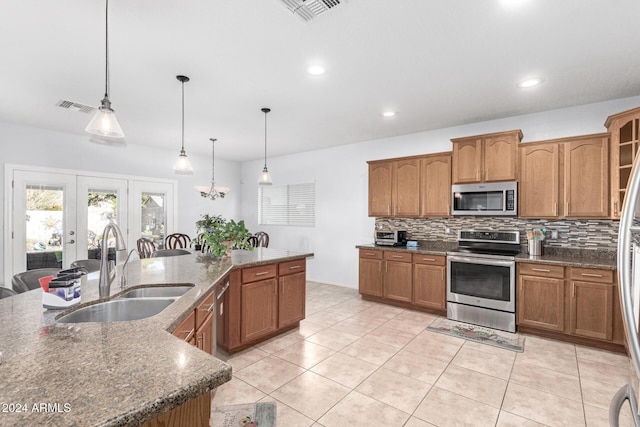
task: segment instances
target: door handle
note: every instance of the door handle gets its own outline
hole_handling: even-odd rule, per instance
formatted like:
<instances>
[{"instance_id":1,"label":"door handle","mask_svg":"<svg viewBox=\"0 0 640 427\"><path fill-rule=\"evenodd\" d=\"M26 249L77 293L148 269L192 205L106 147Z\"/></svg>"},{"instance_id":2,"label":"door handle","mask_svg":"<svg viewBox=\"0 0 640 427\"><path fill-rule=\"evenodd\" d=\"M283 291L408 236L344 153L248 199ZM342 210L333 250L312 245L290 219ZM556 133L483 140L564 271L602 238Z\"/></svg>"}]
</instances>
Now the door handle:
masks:
<instances>
[{"instance_id":1,"label":"door handle","mask_svg":"<svg viewBox=\"0 0 640 427\"><path fill-rule=\"evenodd\" d=\"M75 242L76 241L72 239L67 242L65 243L68 244L74 244Z\"/></svg>"}]
</instances>

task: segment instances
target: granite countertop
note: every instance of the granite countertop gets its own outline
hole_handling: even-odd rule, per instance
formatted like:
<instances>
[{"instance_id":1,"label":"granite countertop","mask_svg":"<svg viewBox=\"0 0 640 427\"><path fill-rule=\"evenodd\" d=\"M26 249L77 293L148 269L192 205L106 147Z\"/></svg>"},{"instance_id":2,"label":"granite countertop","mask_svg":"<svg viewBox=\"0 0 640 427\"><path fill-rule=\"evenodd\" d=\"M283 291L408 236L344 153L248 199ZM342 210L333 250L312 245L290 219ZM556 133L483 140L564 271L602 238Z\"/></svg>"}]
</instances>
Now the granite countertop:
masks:
<instances>
[{"instance_id":1,"label":"granite countertop","mask_svg":"<svg viewBox=\"0 0 640 427\"><path fill-rule=\"evenodd\" d=\"M223 283L232 269L309 257L313 254L266 248L257 248L253 251L233 251L230 259L220 260L199 254L129 261L126 270L128 289L135 286L162 284L194 284L193 288L159 314L146 319L129 322L58 324L55 320L64 310L44 310L41 303L42 291L38 289L0 300L0 350L3 354L0 370L0 426L135 426L221 385L231 379L231 366L170 334L216 286ZM98 301L97 272L82 283L82 306ZM118 265L116 278L111 287L111 296L122 293L119 283L122 267Z\"/></svg>"},{"instance_id":2,"label":"granite countertop","mask_svg":"<svg viewBox=\"0 0 640 427\"><path fill-rule=\"evenodd\" d=\"M545 264L552 264L576 267L610 269L615 270L617 267L616 255L614 251L586 249L568 249L551 247L545 246L541 256L530 256L526 253L521 253L516 256L516 262L529 262ZM449 252L453 252L457 250L457 242L439 241L418 241L418 248L410 248L402 246L382 246L371 244L357 245L356 248L361 249L369 249L389 251L396 251L440 255L445 255Z\"/></svg>"}]
</instances>

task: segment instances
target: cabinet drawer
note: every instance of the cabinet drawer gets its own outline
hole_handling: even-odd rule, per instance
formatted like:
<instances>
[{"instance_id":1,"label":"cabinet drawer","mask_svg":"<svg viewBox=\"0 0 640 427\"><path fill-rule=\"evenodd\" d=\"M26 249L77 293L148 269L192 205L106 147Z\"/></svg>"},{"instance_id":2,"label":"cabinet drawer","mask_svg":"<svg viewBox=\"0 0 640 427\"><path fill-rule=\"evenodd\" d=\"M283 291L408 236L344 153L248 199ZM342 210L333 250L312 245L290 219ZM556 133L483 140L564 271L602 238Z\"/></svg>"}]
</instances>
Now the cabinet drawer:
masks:
<instances>
[{"instance_id":1,"label":"cabinet drawer","mask_svg":"<svg viewBox=\"0 0 640 427\"><path fill-rule=\"evenodd\" d=\"M277 265L275 264L269 264L250 268L246 268L242 270L242 283L247 283L276 277Z\"/></svg>"},{"instance_id":2,"label":"cabinet drawer","mask_svg":"<svg viewBox=\"0 0 640 427\"><path fill-rule=\"evenodd\" d=\"M446 263L446 257L438 255L418 254L413 254L413 262L417 264L424 264L444 266Z\"/></svg>"},{"instance_id":3,"label":"cabinet drawer","mask_svg":"<svg viewBox=\"0 0 640 427\"><path fill-rule=\"evenodd\" d=\"M612 270L595 269L587 268L570 268L569 276L573 280L577 280L590 282L607 283L613 283L613 279L614 271Z\"/></svg>"},{"instance_id":4,"label":"cabinet drawer","mask_svg":"<svg viewBox=\"0 0 640 427\"><path fill-rule=\"evenodd\" d=\"M526 275L542 277L564 278L564 267L562 266L544 264L534 263L518 263L518 274L522 275Z\"/></svg>"},{"instance_id":5,"label":"cabinet drawer","mask_svg":"<svg viewBox=\"0 0 640 427\"><path fill-rule=\"evenodd\" d=\"M414 255L410 253L391 251L384 251L384 258L385 260L401 262L408 262L408 263L412 262L412 255Z\"/></svg>"},{"instance_id":6,"label":"cabinet drawer","mask_svg":"<svg viewBox=\"0 0 640 427\"><path fill-rule=\"evenodd\" d=\"M280 263L278 266L278 274L281 276L286 275L303 272L305 271L305 265L306 267L305 259L296 260L287 262Z\"/></svg>"},{"instance_id":7,"label":"cabinet drawer","mask_svg":"<svg viewBox=\"0 0 640 427\"><path fill-rule=\"evenodd\" d=\"M360 258L381 259L382 259L383 255L383 251L379 250L365 249L360 249L360 250L359 254Z\"/></svg>"},{"instance_id":8,"label":"cabinet drawer","mask_svg":"<svg viewBox=\"0 0 640 427\"><path fill-rule=\"evenodd\" d=\"M196 329L200 329L207 317L214 309L214 297L212 293L206 297L204 301L199 304L195 311L195 325Z\"/></svg>"},{"instance_id":9,"label":"cabinet drawer","mask_svg":"<svg viewBox=\"0 0 640 427\"><path fill-rule=\"evenodd\" d=\"M187 318L173 331L173 335L184 341L190 341L194 337L195 333L195 315L192 311Z\"/></svg>"}]
</instances>

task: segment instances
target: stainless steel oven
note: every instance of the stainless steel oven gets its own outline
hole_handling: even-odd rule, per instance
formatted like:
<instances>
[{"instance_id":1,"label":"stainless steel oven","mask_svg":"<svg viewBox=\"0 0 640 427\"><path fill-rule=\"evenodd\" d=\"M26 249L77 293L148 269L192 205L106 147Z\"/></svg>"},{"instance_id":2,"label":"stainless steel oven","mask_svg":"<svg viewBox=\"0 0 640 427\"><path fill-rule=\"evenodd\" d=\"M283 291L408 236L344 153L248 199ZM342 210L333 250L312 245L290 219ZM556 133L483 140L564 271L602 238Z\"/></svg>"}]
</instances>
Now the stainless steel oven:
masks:
<instances>
[{"instance_id":1,"label":"stainless steel oven","mask_svg":"<svg viewBox=\"0 0 640 427\"><path fill-rule=\"evenodd\" d=\"M515 332L515 256L520 250L519 231L507 231L461 230L458 239L458 251L447 253L447 318L511 332Z\"/></svg>"}]
</instances>

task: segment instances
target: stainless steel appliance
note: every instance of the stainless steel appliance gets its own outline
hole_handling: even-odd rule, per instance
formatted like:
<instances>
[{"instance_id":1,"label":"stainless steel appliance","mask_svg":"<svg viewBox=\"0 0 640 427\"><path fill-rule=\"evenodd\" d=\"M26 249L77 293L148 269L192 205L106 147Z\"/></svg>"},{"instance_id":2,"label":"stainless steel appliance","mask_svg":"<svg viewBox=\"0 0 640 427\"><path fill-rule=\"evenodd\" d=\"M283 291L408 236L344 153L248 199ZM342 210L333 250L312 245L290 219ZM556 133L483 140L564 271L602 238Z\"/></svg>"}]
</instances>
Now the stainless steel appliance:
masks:
<instances>
[{"instance_id":1,"label":"stainless steel appliance","mask_svg":"<svg viewBox=\"0 0 640 427\"><path fill-rule=\"evenodd\" d=\"M458 252L447 252L447 317L451 319L511 332L515 332L515 255L520 252L520 233L516 230L501 231L483 230L460 230L458 236Z\"/></svg>"},{"instance_id":2,"label":"stainless steel appliance","mask_svg":"<svg viewBox=\"0 0 640 427\"><path fill-rule=\"evenodd\" d=\"M376 231L375 240L375 245L392 246L405 246L407 241L407 232L403 230L397 230L395 231Z\"/></svg>"},{"instance_id":3,"label":"stainless steel appliance","mask_svg":"<svg viewBox=\"0 0 640 427\"><path fill-rule=\"evenodd\" d=\"M473 184L460 184L451 186L452 192L452 215L459 215L512 216L517 216L517 181L509 181L507 182L497 182Z\"/></svg>"}]
</instances>

